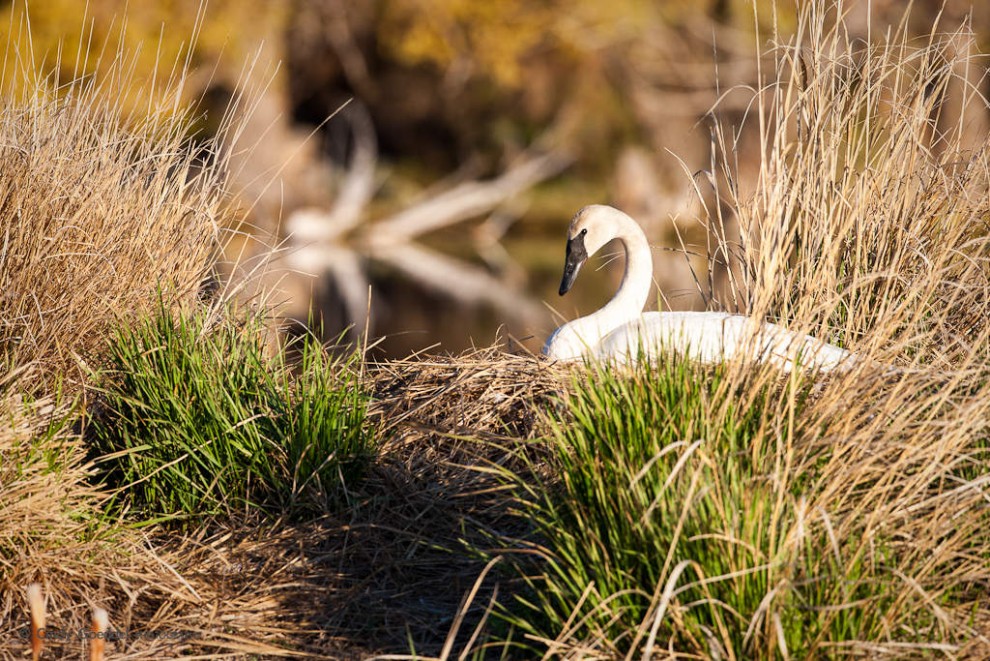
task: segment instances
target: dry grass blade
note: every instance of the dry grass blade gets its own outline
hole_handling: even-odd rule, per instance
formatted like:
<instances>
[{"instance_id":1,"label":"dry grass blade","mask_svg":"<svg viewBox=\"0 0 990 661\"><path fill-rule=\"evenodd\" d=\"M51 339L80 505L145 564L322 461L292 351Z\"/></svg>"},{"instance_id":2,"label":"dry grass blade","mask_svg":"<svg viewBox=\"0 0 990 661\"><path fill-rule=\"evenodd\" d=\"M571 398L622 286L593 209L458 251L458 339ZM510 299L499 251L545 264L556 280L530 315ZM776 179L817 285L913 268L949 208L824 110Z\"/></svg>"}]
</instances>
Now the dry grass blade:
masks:
<instances>
[{"instance_id":1,"label":"dry grass blade","mask_svg":"<svg viewBox=\"0 0 990 661\"><path fill-rule=\"evenodd\" d=\"M462 605L459 609L440 654L439 661L446 661L449 657L453 649L456 639L459 630L464 621L467 609L473 602L486 577L495 564L499 562L500 558L496 557L490 561L479 575L471 590L465 597ZM461 655L461 657L465 656L467 652Z\"/></svg>"},{"instance_id":2,"label":"dry grass blade","mask_svg":"<svg viewBox=\"0 0 990 661\"><path fill-rule=\"evenodd\" d=\"M469 593L465 596L450 628L439 655L435 657L426 657L419 655L407 655L391 654L377 655L371 658L377 661L409 661L415 659L421 659L425 661L446 661L453 651L459 630L464 622L468 609L475 599L486 577L493 567L499 562L500 558L496 557L489 561L477 578ZM484 626L490 613L495 597L494 595L484 616L478 624L469 640L464 646L462 651L458 658L462 661L470 655L473 643Z\"/></svg>"}]
</instances>

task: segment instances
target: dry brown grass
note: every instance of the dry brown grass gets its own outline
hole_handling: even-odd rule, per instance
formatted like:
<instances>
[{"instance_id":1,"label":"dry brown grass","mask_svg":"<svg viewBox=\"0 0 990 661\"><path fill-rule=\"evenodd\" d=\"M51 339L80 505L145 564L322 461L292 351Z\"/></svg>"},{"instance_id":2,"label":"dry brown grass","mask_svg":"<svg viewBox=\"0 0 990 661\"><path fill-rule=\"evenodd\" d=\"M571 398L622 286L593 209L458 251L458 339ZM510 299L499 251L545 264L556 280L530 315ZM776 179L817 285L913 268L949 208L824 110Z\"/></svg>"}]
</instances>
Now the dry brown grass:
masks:
<instances>
[{"instance_id":1,"label":"dry brown grass","mask_svg":"<svg viewBox=\"0 0 990 661\"><path fill-rule=\"evenodd\" d=\"M22 91L5 95L0 105L0 411L0 635L0 657L20 658L25 648L20 637L28 623L24 587L37 581L46 594L48 626L74 633L87 626L92 606L105 607L113 629L171 630L168 615L193 609L201 626L230 614L215 592L195 588L172 567L183 559L158 552L144 533L129 529L103 511L109 495L92 484L93 467L80 431L82 387L115 325L136 318L161 299L167 304L196 296L217 252L224 211L224 171L211 145L194 145L189 139L177 100L184 76L172 80L173 93L137 123L122 116L119 90L132 84L129 58L120 51L105 77L80 79L55 89L46 75L19 61L22 81L4 80ZM129 654L151 658L167 657L166 649L184 649L168 638L144 638L124 644ZM73 657L86 653L83 642L74 637L69 640L48 639L45 655ZM222 650L236 645L222 638L223 627L214 624L211 637Z\"/></svg>"},{"instance_id":2,"label":"dry brown grass","mask_svg":"<svg viewBox=\"0 0 990 661\"><path fill-rule=\"evenodd\" d=\"M146 312L160 293L166 302L196 295L217 251L223 222L224 180L222 167L200 162L213 147L205 145L202 152L185 135L187 123L174 115L173 103L163 103L138 123L128 123L115 99L121 87L130 85L124 60L104 79L78 80L55 91L40 73L28 70L22 75L32 82L24 91L4 96L0 110L0 220L0 347L5 365L34 364L39 385L57 378L75 389L81 380L80 361L94 362L111 327Z\"/></svg>"},{"instance_id":3,"label":"dry brown grass","mask_svg":"<svg viewBox=\"0 0 990 661\"><path fill-rule=\"evenodd\" d=\"M910 38L906 22L866 44L851 37L842 6L822 1L805 6L794 35L774 34L764 62L760 89L752 91L752 115L744 128L716 127L717 161L721 166L720 193L739 223L739 238L725 237L716 250L731 256L737 267L723 305L807 326L819 336L836 339L851 347L876 351L879 358L944 366L974 361L987 344L990 295L990 159L985 122L987 103L981 94L983 60L968 26L933 25L928 37ZM736 170L742 147L737 136L755 132L762 161L753 187L744 189ZM725 225L720 218L711 218L715 228Z\"/></svg>"}]
</instances>

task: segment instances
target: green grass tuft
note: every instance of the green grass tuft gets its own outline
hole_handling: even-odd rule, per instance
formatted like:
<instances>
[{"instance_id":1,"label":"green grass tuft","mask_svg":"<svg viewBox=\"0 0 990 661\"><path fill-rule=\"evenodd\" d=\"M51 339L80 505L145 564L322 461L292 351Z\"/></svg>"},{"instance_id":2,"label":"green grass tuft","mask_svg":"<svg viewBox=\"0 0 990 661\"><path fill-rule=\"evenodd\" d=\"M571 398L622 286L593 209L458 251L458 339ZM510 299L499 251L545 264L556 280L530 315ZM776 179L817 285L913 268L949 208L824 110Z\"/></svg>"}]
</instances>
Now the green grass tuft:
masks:
<instances>
[{"instance_id":1,"label":"green grass tuft","mask_svg":"<svg viewBox=\"0 0 990 661\"><path fill-rule=\"evenodd\" d=\"M833 456L829 445L817 442L824 428L807 409L814 400L814 382L800 374L778 375L767 369L749 374L731 371L739 366L701 367L672 356L655 366L640 366L625 375L603 368L582 375L560 407L549 412L554 477L536 485L515 481L523 490L522 513L533 521L542 563L522 566L530 589L504 613L509 624L545 644L552 640L562 649L635 656L664 648L719 658L773 658L776 653L804 659L827 653L831 645L884 640L910 645L945 639L931 608L921 600L904 601L904 574L913 575L915 558L897 554L887 534L852 518L837 521L818 507L820 473ZM953 597L948 589L939 597L947 604Z\"/></svg>"},{"instance_id":2,"label":"green grass tuft","mask_svg":"<svg viewBox=\"0 0 990 661\"><path fill-rule=\"evenodd\" d=\"M215 515L243 508L307 510L330 508L361 475L373 452L373 436L367 420L367 396L359 385L352 358L332 359L311 335L300 339L298 366L289 365L284 349L270 356L266 353L262 320L252 317L239 324L228 318L212 324L206 312L172 314L161 308L155 315L117 332L109 348L110 367L102 382L103 411L94 417L92 434L105 480L119 487L146 515L163 517Z\"/></svg>"}]
</instances>

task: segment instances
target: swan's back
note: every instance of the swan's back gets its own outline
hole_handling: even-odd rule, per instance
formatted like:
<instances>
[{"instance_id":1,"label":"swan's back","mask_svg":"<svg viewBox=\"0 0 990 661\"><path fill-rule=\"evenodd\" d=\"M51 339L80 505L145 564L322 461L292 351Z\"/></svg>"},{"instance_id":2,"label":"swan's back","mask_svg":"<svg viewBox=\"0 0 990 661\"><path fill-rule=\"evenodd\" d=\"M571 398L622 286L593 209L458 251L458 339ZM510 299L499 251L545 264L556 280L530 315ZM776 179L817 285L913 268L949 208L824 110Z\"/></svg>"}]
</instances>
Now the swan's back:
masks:
<instances>
[{"instance_id":1,"label":"swan's back","mask_svg":"<svg viewBox=\"0 0 990 661\"><path fill-rule=\"evenodd\" d=\"M798 361L805 367L826 371L851 367L855 357L844 349L770 323L760 323L747 316L718 312L649 312L609 333L594 350L598 358L620 362L636 362L640 357L654 358L666 352L676 353L696 362L707 363L722 362L743 355L760 362L768 362L790 372Z\"/></svg>"},{"instance_id":2,"label":"swan's back","mask_svg":"<svg viewBox=\"0 0 990 661\"><path fill-rule=\"evenodd\" d=\"M746 318L722 312L646 312L636 319L612 331L598 345L595 352L599 358L632 363L641 357L655 357L665 352L673 352L695 361L708 363L719 362L734 354L741 338Z\"/></svg>"}]
</instances>

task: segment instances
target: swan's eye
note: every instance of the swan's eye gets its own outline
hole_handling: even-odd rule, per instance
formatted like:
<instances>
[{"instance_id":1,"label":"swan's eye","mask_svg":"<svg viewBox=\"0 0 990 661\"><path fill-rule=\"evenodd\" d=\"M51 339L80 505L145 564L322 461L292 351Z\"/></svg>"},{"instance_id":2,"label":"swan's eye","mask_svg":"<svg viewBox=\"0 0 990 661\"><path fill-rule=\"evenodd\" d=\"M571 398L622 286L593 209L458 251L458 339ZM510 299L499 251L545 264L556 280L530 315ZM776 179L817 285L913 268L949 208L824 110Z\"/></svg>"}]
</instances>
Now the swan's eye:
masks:
<instances>
[{"instance_id":1,"label":"swan's eye","mask_svg":"<svg viewBox=\"0 0 990 661\"><path fill-rule=\"evenodd\" d=\"M581 230L580 235L583 236L587 234L587 228L585 228Z\"/></svg>"}]
</instances>

